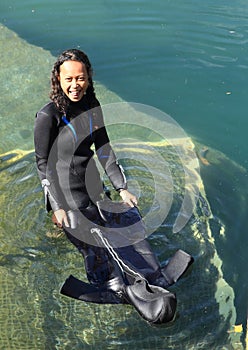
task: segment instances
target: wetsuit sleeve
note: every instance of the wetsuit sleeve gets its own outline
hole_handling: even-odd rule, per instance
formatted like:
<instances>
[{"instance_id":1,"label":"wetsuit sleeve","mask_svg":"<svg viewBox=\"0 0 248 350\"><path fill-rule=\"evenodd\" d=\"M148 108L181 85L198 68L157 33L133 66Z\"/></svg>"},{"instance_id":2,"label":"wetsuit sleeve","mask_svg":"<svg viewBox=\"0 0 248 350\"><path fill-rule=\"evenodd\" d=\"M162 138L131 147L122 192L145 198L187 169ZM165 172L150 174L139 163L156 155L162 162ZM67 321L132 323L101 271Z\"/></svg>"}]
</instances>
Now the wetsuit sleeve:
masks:
<instances>
[{"instance_id":1,"label":"wetsuit sleeve","mask_svg":"<svg viewBox=\"0 0 248 350\"><path fill-rule=\"evenodd\" d=\"M100 162L111 182L113 186L116 190L127 189L127 184L123 169L119 163L113 150L110 144L109 138L105 127L101 110L99 110L97 114L98 124L98 130L96 131L95 144L96 153L98 158Z\"/></svg>"},{"instance_id":2,"label":"wetsuit sleeve","mask_svg":"<svg viewBox=\"0 0 248 350\"><path fill-rule=\"evenodd\" d=\"M58 181L53 177L52 172L48 173L48 164L49 154L52 146L57 136L58 132L57 120L50 115L41 111L37 113L35 121L34 132L34 139L36 162L39 177L41 181L45 196L45 203L47 211L53 210L54 211L63 208L63 204L62 195L57 185Z\"/></svg>"}]
</instances>

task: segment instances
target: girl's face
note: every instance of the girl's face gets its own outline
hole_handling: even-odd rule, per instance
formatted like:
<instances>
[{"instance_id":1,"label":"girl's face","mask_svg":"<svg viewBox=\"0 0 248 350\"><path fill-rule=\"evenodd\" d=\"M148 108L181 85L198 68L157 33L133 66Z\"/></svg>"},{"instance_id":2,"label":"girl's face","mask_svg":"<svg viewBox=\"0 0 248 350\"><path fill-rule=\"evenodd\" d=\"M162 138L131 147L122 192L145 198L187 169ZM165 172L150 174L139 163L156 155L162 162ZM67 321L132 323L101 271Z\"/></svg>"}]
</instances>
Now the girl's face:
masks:
<instances>
[{"instance_id":1,"label":"girl's face","mask_svg":"<svg viewBox=\"0 0 248 350\"><path fill-rule=\"evenodd\" d=\"M83 63L76 61L65 61L60 67L60 73L58 78L60 82L61 87L63 91L72 102L77 102L81 100L89 85L87 71L85 66Z\"/></svg>"}]
</instances>

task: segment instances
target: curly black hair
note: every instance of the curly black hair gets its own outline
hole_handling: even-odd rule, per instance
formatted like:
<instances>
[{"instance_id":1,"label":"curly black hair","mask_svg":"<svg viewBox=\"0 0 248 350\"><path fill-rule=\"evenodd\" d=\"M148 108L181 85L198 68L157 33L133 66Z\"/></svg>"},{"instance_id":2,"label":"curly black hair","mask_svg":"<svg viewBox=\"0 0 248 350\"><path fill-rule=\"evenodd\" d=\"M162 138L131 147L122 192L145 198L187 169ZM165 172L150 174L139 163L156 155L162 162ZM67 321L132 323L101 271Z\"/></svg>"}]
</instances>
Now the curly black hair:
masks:
<instances>
[{"instance_id":1,"label":"curly black hair","mask_svg":"<svg viewBox=\"0 0 248 350\"><path fill-rule=\"evenodd\" d=\"M58 78L60 73L60 66L66 61L77 61L82 63L85 65L88 75L89 85L87 89L87 93L89 100L93 101L97 99L96 98L92 79L93 71L91 64L87 55L83 51L76 49L70 49L61 53L54 64L51 74L51 88L50 97L57 107L61 112L66 113L66 111L70 102L69 98L65 94L62 89Z\"/></svg>"}]
</instances>

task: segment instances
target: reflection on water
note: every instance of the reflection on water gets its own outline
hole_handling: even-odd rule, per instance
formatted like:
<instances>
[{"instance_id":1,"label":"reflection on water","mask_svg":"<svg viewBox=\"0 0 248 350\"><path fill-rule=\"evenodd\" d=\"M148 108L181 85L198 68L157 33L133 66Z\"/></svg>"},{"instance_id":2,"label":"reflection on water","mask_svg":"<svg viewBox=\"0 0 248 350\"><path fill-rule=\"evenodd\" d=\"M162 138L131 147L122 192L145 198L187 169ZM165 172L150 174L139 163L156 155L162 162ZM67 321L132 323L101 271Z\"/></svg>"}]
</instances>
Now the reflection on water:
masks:
<instances>
[{"instance_id":1,"label":"reflection on water","mask_svg":"<svg viewBox=\"0 0 248 350\"><path fill-rule=\"evenodd\" d=\"M235 292L235 303L237 310L237 323L243 323L245 326L245 321L247 317L247 291L248 283L246 273L247 238L246 240L247 232L246 226L247 218L248 178L248 174L246 170L236 164L219 152L209 149L207 156L210 166L202 166L201 172L208 198L215 217L213 223L213 230L215 222L221 222L222 230L215 235L216 246L223 261L223 267L224 274L229 283L234 286Z\"/></svg>"}]
</instances>

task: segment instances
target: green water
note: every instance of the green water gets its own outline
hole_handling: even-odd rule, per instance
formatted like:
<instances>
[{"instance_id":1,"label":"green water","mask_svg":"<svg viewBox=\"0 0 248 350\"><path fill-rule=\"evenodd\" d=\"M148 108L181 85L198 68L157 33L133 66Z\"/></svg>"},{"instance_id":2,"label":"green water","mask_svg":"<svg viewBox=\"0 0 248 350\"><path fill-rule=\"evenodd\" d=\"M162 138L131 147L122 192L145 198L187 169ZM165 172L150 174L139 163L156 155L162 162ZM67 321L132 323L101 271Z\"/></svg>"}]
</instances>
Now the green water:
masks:
<instances>
[{"instance_id":1,"label":"green water","mask_svg":"<svg viewBox=\"0 0 248 350\"><path fill-rule=\"evenodd\" d=\"M153 4L143 1L98 1L87 3L78 2L32 2L2 1L0 5L1 85L0 142L0 200L2 211L0 218L0 266L1 290L0 349L159 349L243 349L244 345L247 311L246 240L247 186L247 148L246 135L247 127L246 96L247 48L247 2L241 1L228 5L223 1L207 2L159 1ZM55 57L62 49L72 46L80 47L88 52L95 68L98 95L103 103L125 100L151 105L171 115L194 140L199 151L206 147L210 150L206 154L209 165L201 164L201 174L213 215L213 219L205 219L199 208L181 234L174 236L165 224L151 239L154 249L163 263L177 247L189 250L196 259L193 270L175 288L179 301L179 319L170 327L152 328L143 322L131 308L120 306L115 307L84 304L59 296L59 287L70 273L83 278L84 274L82 260L72 246L54 230L43 208L43 200L34 164L33 147L33 125L35 112L47 101L50 69ZM243 324L243 333L229 333L234 324ZM143 171L142 180L150 175Z\"/></svg>"},{"instance_id":2,"label":"green water","mask_svg":"<svg viewBox=\"0 0 248 350\"><path fill-rule=\"evenodd\" d=\"M195 0L185 1L157 1L153 6L147 1L131 1L95 0L90 2L72 1L68 4L64 1L57 2L51 1L22 1L24 2L2 0L0 7L0 21L30 43L48 50L55 56L63 49L70 47L80 47L89 53L95 70L95 79L99 81L126 100L147 104L161 109L177 120L187 132L210 146L221 150L231 158L247 168L247 145L246 138L247 122L246 79L248 63L247 46L247 26L248 6L247 1L241 0L231 3L222 0L201 2Z\"/></svg>"}]
</instances>

